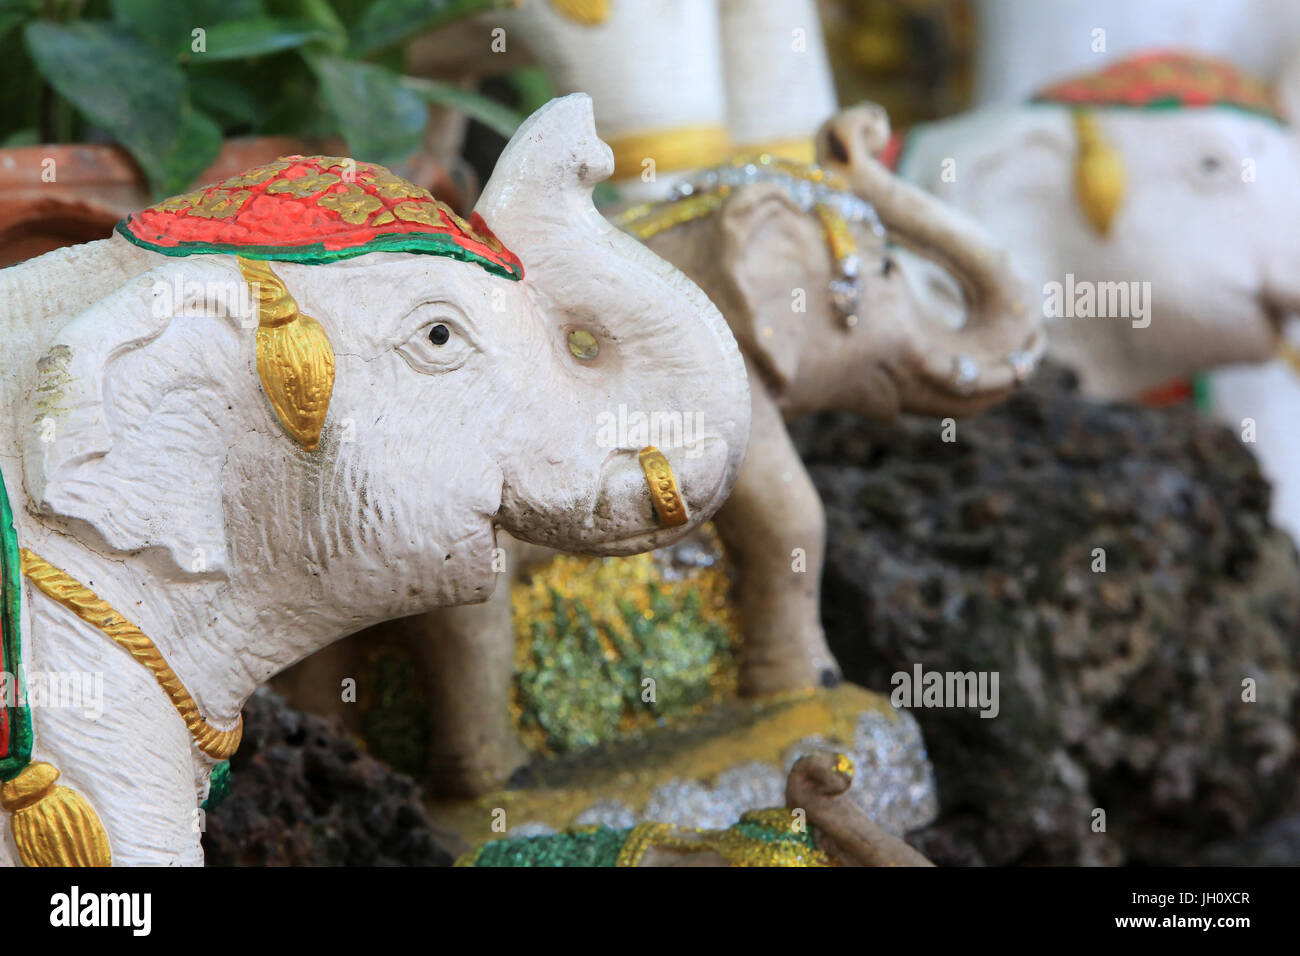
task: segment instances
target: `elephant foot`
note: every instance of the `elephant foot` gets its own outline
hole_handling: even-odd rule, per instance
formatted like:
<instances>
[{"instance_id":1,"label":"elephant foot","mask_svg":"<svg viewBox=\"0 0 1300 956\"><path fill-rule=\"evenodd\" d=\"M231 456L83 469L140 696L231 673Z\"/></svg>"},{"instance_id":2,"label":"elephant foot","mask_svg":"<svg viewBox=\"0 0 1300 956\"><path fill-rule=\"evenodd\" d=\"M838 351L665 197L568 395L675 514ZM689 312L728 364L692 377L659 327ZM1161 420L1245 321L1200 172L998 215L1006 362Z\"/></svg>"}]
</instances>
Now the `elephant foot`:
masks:
<instances>
[{"instance_id":1,"label":"elephant foot","mask_svg":"<svg viewBox=\"0 0 1300 956\"><path fill-rule=\"evenodd\" d=\"M842 682L842 676L836 664L812 661L805 657L788 659L742 662L739 682L741 695L745 697L757 697L793 691L817 688L834 688Z\"/></svg>"},{"instance_id":2,"label":"elephant foot","mask_svg":"<svg viewBox=\"0 0 1300 956\"><path fill-rule=\"evenodd\" d=\"M434 796L447 799L475 797L498 789L524 772L528 761L528 753L513 738L509 743L493 748L485 747L472 754L431 754L428 761L429 787Z\"/></svg>"},{"instance_id":3,"label":"elephant foot","mask_svg":"<svg viewBox=\"0 0 1300 956\"><path fill-rule=\"evenodd\" d=\"M775 633L766 628L757 632L746 627L740 666L739 683L741 696L753 697L814 688L834 688L842 681L841 672L826 643L822 629L815 624Z\"/></svg>"}]
</instances>

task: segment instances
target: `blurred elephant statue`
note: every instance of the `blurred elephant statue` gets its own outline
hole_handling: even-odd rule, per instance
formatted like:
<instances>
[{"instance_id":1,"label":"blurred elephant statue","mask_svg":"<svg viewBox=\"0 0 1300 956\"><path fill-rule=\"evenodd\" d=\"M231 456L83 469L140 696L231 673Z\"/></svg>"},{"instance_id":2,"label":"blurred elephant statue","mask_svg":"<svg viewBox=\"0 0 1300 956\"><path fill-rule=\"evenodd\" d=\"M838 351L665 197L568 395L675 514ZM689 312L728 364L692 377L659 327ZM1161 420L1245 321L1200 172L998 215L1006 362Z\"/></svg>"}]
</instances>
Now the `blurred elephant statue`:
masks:
<instances>
[{"instance_id":1,"label":"blurred elephant statue","mask_svg":"<svg viewBox=\"0 0 1300 956\"><path fill-rule=\"evenodd\" d=\"M927 858L899 838L880 828L848 794L855 773L851 760L843 754L819 752L800 757L787 778L786 807L748 811L728 830L707 830L650 822L620 831L605 827L582 827L555 834L494 840L460 858L455 865L485 867L541 866L696 867L825 867L934 866Z\"/></svg>"},{"instance_id":2,"label":"blurred elephant statue","mask_svg":"<svg viewBox=\"0 0 1300 956\"><path fill-rule=\"evenodd\" d=\"M1184 53L1157 52L1122 58L1098 72L1053 83L1024 105L989 108L915 129L898 146L899 174L983 222L1011 251L1024 278L1040 293L1053 355L1079 372L1083 391L1102 398L1164 402L1193 393L1234 430L1242 429L1278 487L1273 515L1300 535L1300 443L1292 438L1300 401L1300 381L1282 365L1228 368L1237 363L1266 363L1281 345L1284 317L1300 308L1300 271L1294 263L1300 244L1300 141L1290 121L1300 108L1300 57L1289 61L1272 87L1219 61ZM944 283L931 277L919 280L942 301Z\"/></svg>"},{"instance_id":3,"label":"blurred elephant statue","mask_svg":"<svg viewBox=\"0 0 1300 956\"><path fill-rule=\"evenodd\" d=\"M0 843L0 862L29 864L202 864L197 813L213 769L239 745L242 703L259 683L343 635L388 619L488 598L496 585L494 523L518 538L599 554L626 554L672 542L709 518L729 493L744 457L750 414L744 363L726 323L697 286L594 211L591 188L612 171L610 151L596 136L586 96L553 100L517 130L469 222L381 167L331 157L290 157L129 216L111 239L59 250L0 273L0 311L10 332L0 394L4 409L3 644L9 706L0 708L0 800L12 823ZM622 404L698 414L706 425L691 451L612 445L597 434L599 413ZM102 698L51 706L52 678L100 674Z\"/></svg>"},{"instance_id":4,"label":"blurred elephant statue","mask_svg":"<svg viewBox=\"0 0 1300 956\"><path fill-rule=\"evenodd\" d=\"M972 414L1003 398L1031 373L1045 344L1029 290L1013 276L1007 256L977 224L888 172L869 149L889 140L889 123L883 108L867 104L837 113L817 134L818 167L801 166L768 156L741 160L692 181L675 202L627 210L618 221L693 278L721 309L745 354L753 399L753 431L748 458L731 497L715 521L738 575L736 595L745 629L740 677L744 693L756 695L833 682L838 675L821 627L819 601L826 528L821 502L784 425L812 412L841 410L884 421L905 413L941 416ZM966 292L967 313L950 325L934 321L910 290L893 248L896 243L947 269Z\"/></svg>"},{"instance_id":5,"label":"blurred elephant statue","mask_svg":"<svg viewBox=\"0 0 1300 956\"><path fill-rule=\"evenodd\" d=\"M942 416L974 413L1006 396L1032 371L1045 345L1028 290L1014 279L1005 256L978 225L892 175L858 142L881 146L889 137L888 119L879 107L865 106L840 113L818 134L819 151L844 168L845 178L768 155L725 165L694 178L670 201L629 208L615 220L692 278L721 309L741 345L751 384L753 429L748 458L716 525L738 574L736 594L744 630L740 677L742 693L753 696L836 683L839 675L820 622L819 594L826 521L820 499L786 431L785 423L815 411L840 409L888 421L903 412ZM501 593L484 606L452 608L382 626L411 650L426 678L431 730L430 778L443 793L478 793L500 784L525 758L510 728L509 703L513 676L514 638L508 596ZM950 268L970 294L969 314L956 328L929 321L897 268L892 239ZM338 679L360 669L342 645L286 677L280 691L300 705L338 714ZM514 571L537 556L527 548L507 562Z\"/></svg>"},{"instance_id":6,"label":"blurred elephant statue","mask_svg":"<svg viewBox=\"0 0 1300 956\"><path fill-rule=\"evenodd\" d=\"M449 82L500 75L511 68L536 62L557 93L586 92L594 99L598 132L614 151L616 169L609 184L629 202L663 197L677 179L725 160L734 150L768 151L811 163L812 135L818 122L838 109L835 88L816 0L518 0L507 9L494 8L419 37L411 45L407 70ZM468 120L458 113L449 121L461 129Z\"/></svg>"}]
</instances>

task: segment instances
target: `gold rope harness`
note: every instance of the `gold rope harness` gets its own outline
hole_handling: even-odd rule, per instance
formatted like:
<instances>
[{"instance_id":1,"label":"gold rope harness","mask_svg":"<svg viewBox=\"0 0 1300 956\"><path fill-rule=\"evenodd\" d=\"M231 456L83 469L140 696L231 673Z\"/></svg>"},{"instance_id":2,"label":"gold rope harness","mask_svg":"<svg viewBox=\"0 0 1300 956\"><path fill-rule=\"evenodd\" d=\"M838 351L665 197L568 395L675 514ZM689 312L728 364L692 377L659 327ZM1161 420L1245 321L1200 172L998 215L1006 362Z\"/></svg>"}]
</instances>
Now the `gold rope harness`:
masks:
<instances>
[{"instance_id":1,"label":"gold rope harness","mask_svg":"<svg viewBox=\"0 0 1300 956\"><path fill-rule=\"evenodd\" d=\"M155 644L132 623L93 592L65 572L53 566L26 548L20 548L22 572L38 590L67 608L129 652L135 660L151 671L181 717L200 751L217 761L228 759L237 749L242 736L242 714L233 729L222 731L215 729L204 720L194 699L168 664Z\"/></svg>"}]
</instances>

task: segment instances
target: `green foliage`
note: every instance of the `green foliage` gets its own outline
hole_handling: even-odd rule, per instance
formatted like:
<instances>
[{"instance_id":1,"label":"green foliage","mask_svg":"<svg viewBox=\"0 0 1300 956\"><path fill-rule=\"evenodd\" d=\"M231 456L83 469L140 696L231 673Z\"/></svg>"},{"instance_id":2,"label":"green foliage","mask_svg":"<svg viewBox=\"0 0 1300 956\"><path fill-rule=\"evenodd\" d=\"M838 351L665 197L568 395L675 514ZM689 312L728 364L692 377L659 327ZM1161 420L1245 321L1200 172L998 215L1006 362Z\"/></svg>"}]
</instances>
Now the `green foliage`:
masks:
<instances>
[{"instance_id":1,"label":"green foliage","mask_svg":"<svg viewBox=\"0 0 1300 956\"><path fill-rule=\"evenodd\" d=\"M313 58L311 62L320 81L322 94L339 123L341 132L356 156L384 164L397 163L409 157L419 147L426 121L426 109L420 97L402 85L398 76L380 65L350 61L340 57L321 56Z\"/></svg>"},{"instance_id":2,"label":"green foliage","mask_svg":"<svg viewBox=\"0 0 1300 956\"><path fill-rule=\"evenodd\" d=\"M407 160L421 144L429 102L462 111L508 136L522 119L517 113L471 91L401 75L402 43L417 34L498 4L500 0L51 0L0 0L0 117L0 144L112 139L133 153L158 197L181 191L214 159L227 135L340 136L357 159L391 165Z\"/></svg>"},{"instance_id":3,"label":"green foliage","mask_svg":"<svg viewBox=\"0 0 1300 956\"><path fill-rule=\"evenodd\" d=\"M700 593L693 588L674 598L652 583L648 587L648 608L643 611L621 598L617 618L595 621L582 598L567 599L551 588L551 616L531 621L529 660L516 676L521 727L540 729L550 750L564 753L613 740L640 716L652 722L684 713L709 699L715 677L724 669L733 649L727 628L701 614ZM653 700L646 700L647 680L653 681Z\"/></svg>"},{"instance_id":4,"label":"green foliage","mask_svg":"<svg viewBox=\"0 0 1300 956\"><path fill-rule=\"evenodd\" d=\"M427 739L427 707L416 679L417 672L403 655L389 649L381 649L370 659L366 682L372 686L365 697L369 701L362 718L362 734L374 755L398 771L416 777L423 776Z\"/></svg>"},{"instance_id":5,"label":"green foliage","mask_svg":"<svg viewBox=\"0 0 1300 956\"><path fill-rule=\"evenodd\" d=\"M416 33L435 28L464 16L490 8L492 4L486 0L377 0L366 8L352 34L351 51L354 56L367 56L408 39Z\"/></svg>"}]
</instances>

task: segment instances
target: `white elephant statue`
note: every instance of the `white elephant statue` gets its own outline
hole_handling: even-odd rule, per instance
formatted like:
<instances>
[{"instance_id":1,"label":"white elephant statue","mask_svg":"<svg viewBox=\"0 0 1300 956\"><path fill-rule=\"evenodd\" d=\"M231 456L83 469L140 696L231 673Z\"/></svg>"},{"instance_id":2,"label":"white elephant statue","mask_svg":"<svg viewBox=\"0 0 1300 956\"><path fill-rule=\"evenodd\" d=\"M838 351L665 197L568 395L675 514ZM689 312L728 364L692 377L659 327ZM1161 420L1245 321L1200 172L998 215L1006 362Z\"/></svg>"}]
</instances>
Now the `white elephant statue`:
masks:
<instances>
[{"instance_id":1,"label":"white elephant statue","mask_svg":"<svg viewBox=\"0 0 1300 956\"><path fill-rule=\"evenodd\" d=\"M889 119L876 104L863 104L832 116L815 138L820 162L838 164L844 175L762 154L697 174L673 200L631 207L614 220L699 284L721 310L736 336L751 374L753 426L748 458L715 524L735 569L734 598L744 625L739 674L740 693L754 697L835 685L840 677L821 624L820 589L827 522L820 497L787 432L787 424L818 411L841 410L883 421L908 413L945 417L975 414L1010 395L1033 372L1045 346L1032 291L1017 280L1004 250L976 223L893 175L874 159L874 147L889 140ZM515 633L509 600L503 594L482 605L446 609L381 625L386 641L404 645L422 675L430 720L429 770L433 788L442 795L476 795L500 786L528 758L511 730L510 705L515 665ZM360 634L284 677L279 687L301 707L347 717L348 710L331 691L342 677L364 669ZM951 326L931 320L895 259L900 245L949 270L969 293L961 322ZM520 548L505 563L520 572L538 559L537 549Z\"/></svg>"},{"instance_id":2,"label":"white elephant statue","mask_svg":"<svg viewBox=\"0 0 1300 956\"><path fill-rule=\"evenodd\" d=\"M598 130L615 151L613 182L626 201L661 199L682 176L725 160L735 151L765 151L809 163L813 158L812 138L819 122L838 108L816 0L522 0L516 8L479 18L484 25L501 24L531 52L559 92L585 91L593 95Z\"/></svg>"},{"instance_id":3,"label":"white elephant statue","mask_svg":"<svg viewBox=\"0 0 1300 956\"><path fill-rule=\"evenodd\" d=\"M1051 354L1079 371L1084 392L1103 398L1161 401L1194 395L1250 441L1277 487L1274 503L1275 520L1300 534L1300 443L1292 438L1300 388L1238 368L1224 367L1269 361L1283 344L1284 318L1300 307L1300 270L1294 266L1300 243L1300 143L1290 122L1300 107L1300 65L1293 63L1272 88L1222 62L1188 54L1162 52L1134 55L1095 73L1054 83L1025 105L990 108L917 128L895 146L899 173L973 216L1004 242L1028 282L1041 291ZM932 275L921 280L936 300L951 296L944 282ZM1216 369L1210 394L1191 385L1196 375Z\"/></svg>"},{"instance_id":4,"label":"white elephant statue","mask_svg":"<svg viewBox=\"0 0 1300 956\"><path fill-rule=\"evenodd\" d=\"M11 823L0 840L0 863L53 864L202 864L198 815L212 771L239 744L241 704L260 683L333 640L386 619L487 599L496 585L494 523L520 539L596 554L627 554L671 543L711 516L727 496L745 454L751 409L743 359L725 322L698 287L595 212L591 188L612 172L611 151L596 137L589 98L578 94L551 102L518 129L469 222L381 167L326 157L290 157L125 219L114 238L54 252L0 273L8 361L0 383L4 485L3 621L9 707L0 708L0 801ZM600 436L601 416L622 406L704 422L693 447L634 448ZM56 706L49 683L74 674L102 680L99 706Z\"/></svg>"}]
</instances>

